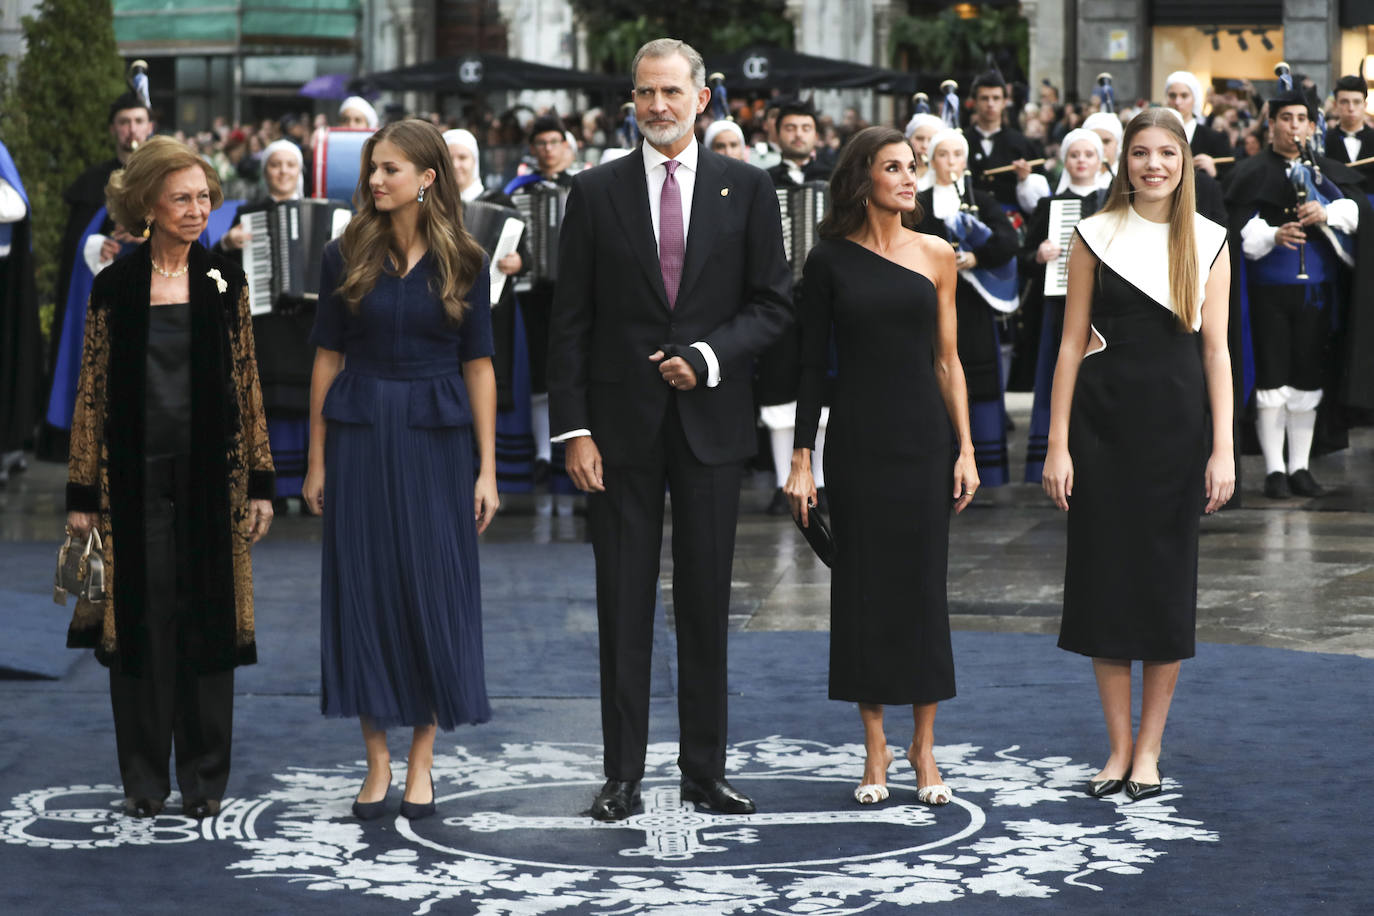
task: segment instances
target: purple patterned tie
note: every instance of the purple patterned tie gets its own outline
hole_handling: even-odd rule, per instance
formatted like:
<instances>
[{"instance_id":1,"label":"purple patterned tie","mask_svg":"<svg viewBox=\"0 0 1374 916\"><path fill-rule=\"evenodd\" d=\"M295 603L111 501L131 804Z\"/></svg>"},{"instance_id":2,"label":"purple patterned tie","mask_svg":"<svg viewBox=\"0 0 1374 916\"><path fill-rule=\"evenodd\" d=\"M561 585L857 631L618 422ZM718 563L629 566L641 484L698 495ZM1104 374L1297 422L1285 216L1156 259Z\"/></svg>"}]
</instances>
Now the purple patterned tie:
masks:
<instances>
[{"instance_id":1,"label":"purple patterned tie","mask_svg":"<svg viewBox=\"0 0 1374 916\"><path fill-rule=\"evenodd\" d=\"M660 210L659 252L661 272L670 308L674 308L681 280L685 245L682 206L680 190L674 174L680 162L670 159L664 163L667 173L661 193Z\"/></svg>"}]
</instances>

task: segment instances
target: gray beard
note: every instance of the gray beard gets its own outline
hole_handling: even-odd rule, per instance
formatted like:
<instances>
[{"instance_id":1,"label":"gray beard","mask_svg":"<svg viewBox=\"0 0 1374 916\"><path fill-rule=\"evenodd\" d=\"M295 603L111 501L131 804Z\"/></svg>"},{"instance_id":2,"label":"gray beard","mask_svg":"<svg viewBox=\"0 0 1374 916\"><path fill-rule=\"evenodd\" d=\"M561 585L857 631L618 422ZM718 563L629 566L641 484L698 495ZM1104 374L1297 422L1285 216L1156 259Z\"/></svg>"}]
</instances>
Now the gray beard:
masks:
<instances>
[{"instance_id":1,"label":"gray beard","mask_svg":"<svg viewBox=\"0 0 1374 916\"><path fill-rule=\"evenodd\" d=\"M692 122L677 122L671 127L661 128L644 123L640 128L643 135L652 144L659 147L670 146L685 137L692 130Z\"/></svg>"}]
</instances>

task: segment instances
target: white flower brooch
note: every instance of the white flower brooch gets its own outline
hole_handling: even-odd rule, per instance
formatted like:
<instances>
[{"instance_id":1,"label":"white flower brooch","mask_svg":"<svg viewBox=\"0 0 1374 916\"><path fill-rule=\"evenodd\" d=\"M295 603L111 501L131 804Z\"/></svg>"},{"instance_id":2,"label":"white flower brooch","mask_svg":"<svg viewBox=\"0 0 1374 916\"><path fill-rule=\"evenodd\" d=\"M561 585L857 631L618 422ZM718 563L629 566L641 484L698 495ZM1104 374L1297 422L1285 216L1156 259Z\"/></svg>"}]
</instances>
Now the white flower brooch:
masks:
<instances>
[{"instance_id":1,"label":"white flower brooch","mask_svg":"<svg viewBox=\"0 0 1374 916\"><path fill-rule=\"evenodd\" d=\"M218 292L222 294L226 292L228 288L228 282L222 276L218 269L212 268L207 272L207 276L215 281L218 289Z\"/></svg>"}]
</instances>

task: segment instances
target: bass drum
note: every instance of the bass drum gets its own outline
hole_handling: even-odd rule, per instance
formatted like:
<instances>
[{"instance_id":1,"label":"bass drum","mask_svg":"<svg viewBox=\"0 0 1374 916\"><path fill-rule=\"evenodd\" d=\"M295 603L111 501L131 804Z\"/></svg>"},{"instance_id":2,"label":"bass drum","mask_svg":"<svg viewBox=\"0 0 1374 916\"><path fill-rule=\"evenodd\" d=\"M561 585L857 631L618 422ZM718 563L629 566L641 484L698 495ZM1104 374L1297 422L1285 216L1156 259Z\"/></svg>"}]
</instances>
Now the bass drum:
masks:
<instances>
[{"instance_id":1,"label":"bass drum","mask_svg":"<svg viewBox=\"0 0 1374 916\"><path fill-rule=\"evenodd\" d=\"M313 186L312 197L319 199L329 199L352 201L361 172L361 155L364 144L375 131L369 129L331 128L317 135L312 151L313 175Z\"/></svg>"}]
</instances>

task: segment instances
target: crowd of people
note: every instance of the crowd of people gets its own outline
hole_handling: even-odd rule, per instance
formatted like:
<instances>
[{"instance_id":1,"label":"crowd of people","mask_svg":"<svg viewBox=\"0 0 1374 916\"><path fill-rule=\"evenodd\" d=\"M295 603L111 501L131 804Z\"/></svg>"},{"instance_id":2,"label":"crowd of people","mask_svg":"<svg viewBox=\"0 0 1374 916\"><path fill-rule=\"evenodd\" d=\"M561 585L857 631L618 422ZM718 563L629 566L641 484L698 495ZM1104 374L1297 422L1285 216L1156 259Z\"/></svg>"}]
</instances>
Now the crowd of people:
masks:
<instances>
[{"instance_id":1,"label":"crowd of people","mask_svg":"<svg viewBox=\"0 0 1374 916\"><path fill-rule=\"evenodd\" d=\"M629 110L567 116L518 110L459 126L432 117L383 119L366 99L345 100L336 123L363 136L351 220L323 249L316 297L254 306L242 265L248 207L301 200L324 123L303 117L159 138L145 97L123 96L109 109L114 155L73 184L43 440L69 459L68 525L77 536L99 529L121 569L108 602L78 601L69 639L110 665L119 762L130 816L157 815L168 794L171 741L187 815L216 815L228 775L233 668L255 661L250 552L287 496L322 515L322 712L360 720L369 771L352 809L362 821L383 815L392 778L386 728L413 729L401 815L434 814L434 731L487 720L476 543L506 493L538 485L585 496L596 569L606 779L589 814L622 821L639 805L648 735L652 616L667 492L671 497L683 799L730 815L754 812L756 802L726 779L726 644L733 546L743 464L760 450L777 477L771 512L794 517L833 564L830 696L858 704L868 757L854 800L871 805L888 798L885 705L913 707L908 756L923 804L950 803L935 757L935 709L956 694L945 585L949 521L985 486L1034 481L1069 518L1062 648L1093 658L1111 753L1087 793L1160 794L1159 750L1181 660L1193 655L1199 515L1224 507L1235 493L1239 413L1264 457L1266 497L1321 495L1308 461L1374 408L1374 219L1360 162L1373 144L1364 79L1349 76L1333 87L1333 128L1315 144L1319 100L1292 84L1261 101L1246 85L1206 91L1184 70L1166 76L1158 102L1118 110L1108 82L1084 105L1061 104L1050 85L1028 104L993 70L894 126L866 126L852 109L834 122L797 97L735 102L718 118L698 52L667 38L640 48ZM480 204L518 215L537 198L556 201L557 245L497 251L464 228ZM23 183L0 155L0 258L22 271ZM824 190L815 240L785 242L779 206L804 190ZM1034 390L1026 469L1010 468L1005 391ZM1 431L4 460L33 433L34 418L13 416ZM1131 661L1144 663L1144 713L1132 732ZM525 148L506 164L490 154L521 138Z\"/></svg>"}]
</instances>

